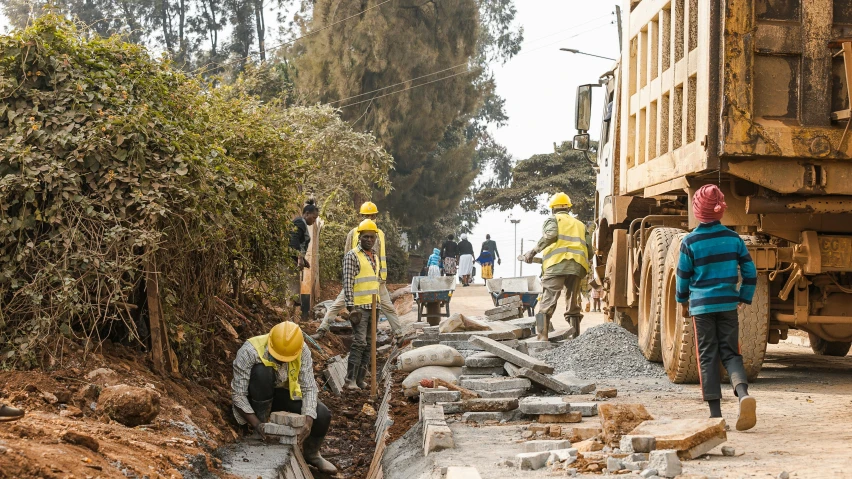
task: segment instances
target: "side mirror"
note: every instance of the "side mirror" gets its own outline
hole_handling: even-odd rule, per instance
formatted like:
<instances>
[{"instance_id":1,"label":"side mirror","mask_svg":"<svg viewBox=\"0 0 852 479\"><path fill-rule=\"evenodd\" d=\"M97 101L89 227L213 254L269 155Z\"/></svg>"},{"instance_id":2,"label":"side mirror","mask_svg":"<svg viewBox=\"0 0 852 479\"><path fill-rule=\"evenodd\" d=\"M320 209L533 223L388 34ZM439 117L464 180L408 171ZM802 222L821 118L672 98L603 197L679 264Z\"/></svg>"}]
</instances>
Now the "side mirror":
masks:
<instances>
[{"instance_id":1,"label":"side mirror","mask_svg":"<svg viewBox=\"0 0 852 479\"><path fill-rule=\"evenodd\" d=\"M582 133L574 136L573 143L573 149L583 151L590 151L590 135L587 133Z\"/></svg>"},{"instance_id":2,"label":"side mirror","mask_svg":"<svg viewBox=\"0 0 852 479\"><path fill-rule=\"evenodd\" d=\"M575 126L578 131L585 132L590 129L592 105L592 88L599 85L586 84L578 86L577 90L575 116Z\"/></svg>"}]
</instances>

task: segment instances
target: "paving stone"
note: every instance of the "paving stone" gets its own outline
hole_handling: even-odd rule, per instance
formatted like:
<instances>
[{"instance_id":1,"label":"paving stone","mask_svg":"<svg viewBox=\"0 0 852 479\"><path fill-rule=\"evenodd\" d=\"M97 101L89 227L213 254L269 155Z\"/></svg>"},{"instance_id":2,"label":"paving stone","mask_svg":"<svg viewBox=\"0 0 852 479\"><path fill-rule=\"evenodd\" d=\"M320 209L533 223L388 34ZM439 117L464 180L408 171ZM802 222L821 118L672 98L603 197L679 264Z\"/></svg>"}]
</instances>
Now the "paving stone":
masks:
<instances>
[{"instance_id":1,"label":"paving stone","mask_svg":"<svg viewBox=\"0 0 852 479\"><path fill-rule=\"evenodd\" d=\"M670 449L665 450L656 450L651 452L648 468L656 470L659 476L669 478L673 478L681 474L682 470L682 463L678 456L678 451Z\"/></svg>"},{"instance_id":2,"label":"paving stone","mask_svg":"<svg viewBox=\"0 0 852 479\"><path fill-rule=\"evenodd\" d=\"M656 448L666 450L676 450L681 459L694 459L708 452L713 448L725 442L727 438L724 419L718 418L703 418L701 419L682 419L676 420L668 419L644 421L632 431L630 435L648 435L656 437Z\"/></svg>"},{"instance_id":3,"label":"paving stone","mask_svg":"<svg viewBox=\"0 0 852 479\"><path fill-rule=\"evenodd\" d=\"M508 321L510 324L524 328L528 328L533 329L535 328L536 321L534 317L524 317L513 320Z\"/></svg>"},{"instance_id":4,"label":"paving stone","mask_svg":"<svg viewBox=\"0 0 852 479\"><path fill-rule=\"evenodd\" d=\"M524 397L519 402L519 407L524 414L564 414L570 411L570 405L563 401L561 397Z\"/></svg>"},{"instance_id":5,"label":"paving stone","mask_svg":"<svg viewBox=\"0 0 852 479\"><path fill-rule=\"evenodd\" d=\"M471 380L488 379L495 378L495 376L489 375L473 374L469 374L467 375L460 375L459 378L459 383L463 380Z\"/></svg>"},{"instance_id":6,"label":"paving stone","mask_svg":"<svg viewBox=\"0 0 852 479\"><path fill-rule=\"evenodd\" d=\"M532 386L528 379L520 378L496 377L478 379L460 379L459 386L472 390L491 391L502 391L516 389L528 389Z\"/></svg>"},{"instance_id":7,"label":"paving stone","mask_svg":"<svg viewBox=\"0 0 852 479\"><path fill-rule=\"evenodd\" d=\"M607 388L603 389L597 389L595 396L596 399L608 399L617 397L617 389L613 388Z\"/></svg>"},{"instance_id":8,"label":"paving stone","mask_svg":"<svg viewBox=\"0 0 852 479\"><path fill-rule=\"evenodd\" d=\"M596 390L596 385L594 382L578 378L572 373L568 372L564 372L551 376L552 379L564 384L564 394L570 394L574 395L579 394L588 394Z\"/></svg>"},{"instance_id":9,"label":"paving stone","mask_svg":"<svg viewBox=\"0 0 852 479\"><path fill-rule=\"evenodd\" d=\"M445 449L449 449L455 446L452 432L448 426L444 425L433 425L429 424L424 429L424 455L428 456L429 453Z\"/></svg>"},{"instance_id":10,"label":"paving stone","mask_svg":"<svg viewBox=\"0 0 852 479\"><path fill-rule=\"evenodd\" d=\"M500 412L513 410L519 408L518 399L510 398L495 398L489 399L482 398L478 399L470 399L462 401L462 409L466 412Z\"/></svg>"},{"instance_id":11,"label":"paving stone","mask_svg":"<svg viewBox=\"0 0 852 479\"><path fill-rule=\"evenodd\" d=\"M615 457L611 456L607 458L606 463L607 473L613 473L624 469L621 460Z\"/></svg>"},{"instance_id":12,"label":"paving stone","mask_svg":"<svg viewBox=\"0 0 852 479\"><path fill-rule=\"evenodd\" d=\"M481 348L498 356L513 364L531 369L537 372L545 374L553 374L553 367L542 361L521 353L511 348L505 342L501 343L484 337L473 337L470 341Z\"/></svg>"},{"instance_id":13,"label":"paving stone","mask_svg":"<svg viewBox=\"0 0 852 479\"><path fill-rule=\"evenodd\" d=\"M438 341L437 345L438 344L448 346L457 350L469 350L482 351L482 348L467 340L453 340L451 341Z\"/></svg>"},{"instance_id":14,"label":"paving stone","mask_svg":"<svg viewBox=\"0 0 852 479\"><path fill-rule=\"evenodd\" d=\"M442 406L444 414L460 414L464 412L461 400L456 402L452 402L438 403L437 405Z\"/></svg>"},{"instance_id":15,"label":"paving stone","mask_svg":"<svg viewBox=\"0 0 852 479\"><path fill-rule=\"evenodd\" d=\"M484 312L484 315L489 316L494 316L499 315L503 313L510 312L518 313L520 309L520 305L515 302L497 306L497 307L489 309Z\"/></svg>"},{"instance_id":16,"label":"paving stone","mask_svg":"<svg viewBox=\"0 0 852 479\"><path fill-rule=\"evenodd\" d=\"M463 467L457 466L449 466L446 471L445 479L481 479L481 476L476 468L467 466Z\"/></svg>"},{"instance_id":17,"label":"paving stone","mask_svg":"<svg viewBox=\"0 0 852 479\"><path fill-rule=\"evenodd\" d=\"M422 407L421 411L420 418L424 423L431 422L440 422L445 420L445 410L444 405L438 404L436 405L426 405Z\"/></svg>"},{"instance_id":18,"label":"paving stone","mask_svg":"<svg viewBox=\"0 0 852 479\"><path fill-rule=\"evenodd\" d=\"M276 436L279 440L279 444L286 445L297 445L298 443L298 436L294 435L291 436L289 435L285 436Z\"/></svg>"},{"instance_id":19,"label":"paving stone","mask_svg":"<svg viewBox=\"0 0 852 479\"><path fill-rule=\"evenodd\" d=\"M440 327L438 326L426 326L422 328L424 334L435 335L439 334L440 332Z\"/></svg>"},{"instance_id":20,"label":"paving stone","mask_svg":"<svg viewBox=\"0 0 852 479\"><path fill-rule=\"evenodd\" d=\"M594 402L570 402L570 411L576 411L580 412L583 417L593 417L598 415L598 404Z\"/></svg>"},{"instance_id":21,"label":"paving stone","mask_svg":"<svg viewBox=\"0 0 852 479\"><path fill-rule=\"evenodd\" d=\"M550 452L544 451L546 452L531 452L518 454L515 456L520 470L536 470L545 466L550 456Z\"/></svg>"},{"instance_id":22,"label":"paving stone","mask_svg":"<svg viewBox=\"0 0 852 479\"><path fill-rule=\"evenodd\" d=\"M489 399L498 398L513 398L518 399L526 395L527 395L527 389L521 388L517 389L512 389L500 391L491 391L473 390L479 394L481 398Z\"/></svg>"},{"instance_id":23,"label":"paving stone","mask_svg":"<svg viewBox=\"0 0 852 479\"><path fill-rule=\"evenodd\" d=\"M486 375L501 376L505 375L505 371L502 365L495 367L474 367L464 366L462 369L462 375Z\"/></svg>"},{"instance_id":24,"label":"paving stone","mask_svg":"<svg viewBox=\"0 0 852 479\"><path fill-rule=\"evenodd\" d=\"M646 435L625 435L621 437L619 446L622 452L629 453L648 453L655 449L656 449L656 441L655 437ZM599 412L603 418L603 410L599 408Z\"/></svg>"},{"instance_id":25,"label":"paving stone","mask_svg":"<svg viewBox=\"0 0 852 479\"><path fill-rule=\"evenodd\" d=\"M483 368L498 367L502 368L506 361L490 353L483 352L479 352L470 356L465 359L465 366L470 367Z\"/></svg>"},{"instance_id":26,"label":"paving stone","mask_svg":"<svg viewBox=\"0 0 852 479\"><path fill-rule=\"evenodd\" d=\"M536 440L523 443L524 452L537 452L558 450L571 448L571 444L570 441L564 440Z\"/></svg>"},{"instance_id":27,"label":"paving stone","mask_svg":"<svg viewBox=\"0 0 852 479\"><path fill-rule=\"evenodd\" d=\"M513 377L521 377L526 378L546 388L561 394L580 394L594 390L595 385L586 381L579 380L575 378L571 381L565 382L563 375L550 376L539 373L531 369L517 366L509 362L505 362L504 368L509 375Z\"/></svg>"},{"instance_id":28,"label":"paving stone","mask_svg":"<svg viewBox=\"0 0 852 479\"><path fill-rule=\"evenodd\" d=\"M283 425L271 423L263 423L262 426L264 434L268 435L281 436L297 436L301 429Z\"/></svg>"},{"instance_id":29,"label":"paving stone","mask_svg":"<svg viewBox=\"0 0 852 479\"><path fill-rule=\"evenodd\" d=\"M440 344L440 343L441 342L436 339L416 339L411 342L413 348L417 348L431 345Z\"/></svg>"},{"instance_id":30,"label":"paving stone","mask_svg":"<svg viewBox=\"0 0 852 479\"><path fill-rule=\"evenodd\" d=\"M723 456L735 456L736 454L735 448L731 446L723 446L721 449Z\"/></svg>"},{"instance_id":31,"label":"paving stone","mask_svg":"<svg viewBox=\"0 0 852 479\"><path fill-rule=\"evenodd\" d=\"M503 412L467 412L462 415L461 421L466 423L469 422L480 424L484 423L487 421L499 421L503 420Z\"/></svg>"},{"instance_id":32,"label":"paving stone","mask_svg":"<svg viewBox=\"0 0 852 479\"><path fill-rule=\"evenodd\" d=\"M571 411L564 414L542 414L538 416L538 423L580 423L582 420L582 414L578 411Z\"/></svg>"},{"instance_id":33,"label":"paving stone","mask_svg":"<svg viewBox=\"0 0 852 479\"><path fill-rule=\"evenodd\" d=\"M421 403L426 404L436 404L440 402L453 402L461 400L461 393L458 391L452 391L446 390L442 391L434 390L432 391L421 391L420 398Z\"/></svg>"}]
</instances>

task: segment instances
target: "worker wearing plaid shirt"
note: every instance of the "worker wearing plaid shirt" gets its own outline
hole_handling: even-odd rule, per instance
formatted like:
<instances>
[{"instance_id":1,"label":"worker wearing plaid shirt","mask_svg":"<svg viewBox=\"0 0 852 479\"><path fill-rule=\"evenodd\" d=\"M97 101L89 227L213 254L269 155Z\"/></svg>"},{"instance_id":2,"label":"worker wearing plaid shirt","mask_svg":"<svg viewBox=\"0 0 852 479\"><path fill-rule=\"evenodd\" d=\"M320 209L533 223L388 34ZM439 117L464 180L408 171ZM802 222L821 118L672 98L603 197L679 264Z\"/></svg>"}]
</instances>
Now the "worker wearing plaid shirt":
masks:
<instances>
[{"instance_id":1,"label":"worker wearing plaid shirt","mask_svg":"<svg viewBox=\"0 0 852 479\"><path fill-rule=\"evenodd\" d=\"M343 290L346 307L349 312L349 320L353 328L353 340L349 356L345 386L348 389L362 389L366 387L365 379L367 366L370 361L370 348L368 344L371 338L371 327L370 320L373 299L379 293L379 270L378 259L373 251L373 247L378 236L378 229L373 221L366 219L358 227L359 245L345 254L343 261Z\"/></svg>"}]
</instances>

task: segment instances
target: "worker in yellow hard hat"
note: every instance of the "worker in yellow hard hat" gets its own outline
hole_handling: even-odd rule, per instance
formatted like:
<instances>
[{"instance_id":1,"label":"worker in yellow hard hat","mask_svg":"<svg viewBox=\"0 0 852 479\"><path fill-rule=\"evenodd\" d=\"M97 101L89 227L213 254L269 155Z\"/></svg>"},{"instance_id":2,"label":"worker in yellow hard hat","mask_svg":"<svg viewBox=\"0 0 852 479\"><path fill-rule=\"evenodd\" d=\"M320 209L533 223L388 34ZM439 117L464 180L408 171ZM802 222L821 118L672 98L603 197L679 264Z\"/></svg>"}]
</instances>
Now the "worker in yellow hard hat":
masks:
<instances>
[{"instance_id":1,"label":"worker in yellow hard hat","mask_svg":"<svg viewBox=\"0 0 852 479\"><path fill-rule=\"evenodd\" d=\"M590 237L583 223L569 214L572 204L568 194L559 192L552 197L549 204L552 214L543 224L543 235L534 248L524 254L524 262L531 263L536 254L542 253L542 281L543 292L538 311L543 316L537 316L537 328L544 328L539 333L543 337L547 335L551 318L554 313L562 290L566 290L566 320L574 328L573 337L578 336L582 317L580 302L580 284L589 271L589 259L592 254Z\"/></svg>"},{"instance_id":2,"label":"worker in yellow hard hat","mask_svg":"<svg viewBox=\"0 0 852 479\"><path fill-rule=\"evenodd\" d=\"M374 221L365 218L357 227L358 245L346 253L343 260L342 291L346 308L349 312L349 320L353 328L352 342L348 360L345 388L350 389L362 389L366 387L365 379L367 367L370 362L370 351L369 342L372 330L370 326L373 298L379 294L380 282L380 259L373 248L377 240L379 231Z\"/></svg>"},{"instance_id":3,"label":"worker in yellow hard hat","mask_svg":"<svg viewBox=\"0 0 852 479\"><path fill-rule=\"evenodd\" d=\"M304 456L307 462L326 474L336 474L336 467L320 455L320 449L330 426L331 414L328 408L318 400L318 388L314 376L311 354L305 342L301 329L294 322L281 322L272 328L269 334L253 337L247 340L239 350L233 363L232 395L234 416L240 425L248 424L265 440L274 438L266 434L264 424L268 422L271 412L284 411L305 415L305 424L298 439L303 445Z\"/></svg>"},{"instance_id":4,"label":"worker in yellow hard hat","mask_svg":"<svg viewBox=\"0 0 852 479\"><path fill-rule=\"evenodd\" d=\"M373 246L373 251L378 257L380 262L379 281L379 296L380 312L386 317L394 335L399 339L402 333L402 326L386 285L387 275L386 243L384 233L381 229L377 229L377 238ZM320 339L329 331L331 323L344 310L345 304L343 292L342 291L328 309L321 324L313 338ZM379 213L376 205L369 201L361 204L360 213L362 220L376 221ZM344 246L344 251L347 252L357 247L359 239L358 227L354 227L347 235Z\"/></svg>"}]
</instances>

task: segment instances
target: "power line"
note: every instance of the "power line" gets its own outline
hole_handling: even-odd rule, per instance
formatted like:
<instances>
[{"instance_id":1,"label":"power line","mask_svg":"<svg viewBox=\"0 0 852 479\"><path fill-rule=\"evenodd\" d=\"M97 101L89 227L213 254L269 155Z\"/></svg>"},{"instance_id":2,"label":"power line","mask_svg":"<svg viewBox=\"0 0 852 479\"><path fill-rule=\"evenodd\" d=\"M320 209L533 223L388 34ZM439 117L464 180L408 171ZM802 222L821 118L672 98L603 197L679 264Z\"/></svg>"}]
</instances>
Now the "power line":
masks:
<instances>
[{"instance_id":1,"label":"power line","mask_svg":"<svg viewBox=\"0 0 852 479\"><path fill-rule=\"evenodd\" d=\"M467 66L468 62L463 62L463 63L434 72L433 72L410 79L399 82L398 83L367 92L331 102L328 104L335 104L344 102L350 100L395 87L409 82L414 81L458 68L462 66Z\"/></svg>"},{"instance_id":2,"label":"power line","mask_svg":"<svg viewBox=\"0 0 852 479\"><path fill-rule=\"evenodd\" d=\"M416 88L434 83L454 77L467 73L471 73L475 70L466 70L461 72L460 72L440 78L416 85L411 86L404 89L398 90L374 97L370 99L360 101L341 106L340 108L344 108L361 104L395 94L400 93Z\"/></svg>"}]
</instances>

